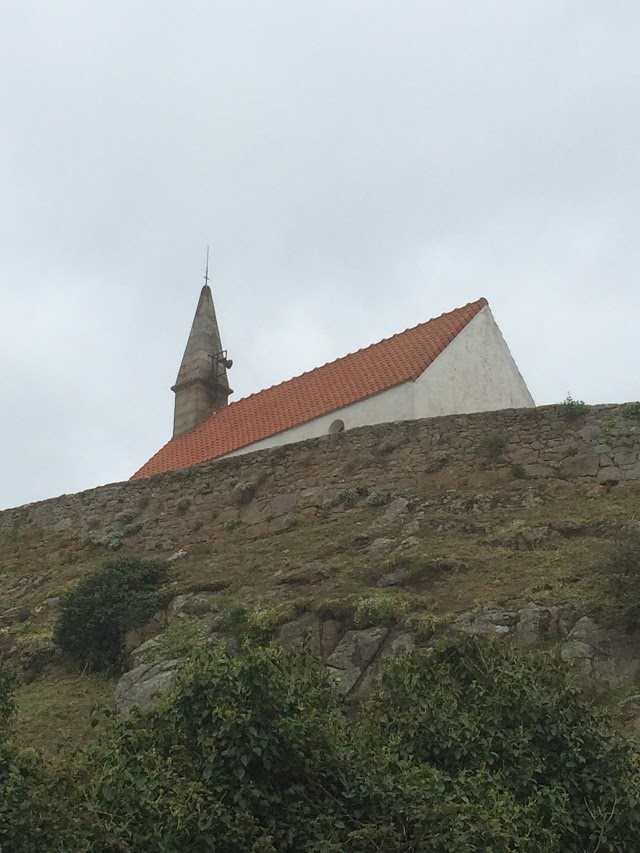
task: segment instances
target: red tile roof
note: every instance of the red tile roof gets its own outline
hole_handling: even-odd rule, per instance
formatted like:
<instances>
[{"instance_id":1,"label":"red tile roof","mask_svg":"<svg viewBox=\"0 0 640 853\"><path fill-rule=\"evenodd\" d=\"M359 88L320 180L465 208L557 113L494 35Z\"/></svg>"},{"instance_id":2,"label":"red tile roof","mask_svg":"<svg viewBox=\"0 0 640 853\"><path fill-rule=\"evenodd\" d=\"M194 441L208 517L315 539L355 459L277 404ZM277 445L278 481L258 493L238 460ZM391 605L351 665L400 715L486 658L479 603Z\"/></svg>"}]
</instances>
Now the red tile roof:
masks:
<instances>
[{"instance_id":1,"label":"red tile roof","mask_svg":"<svg viewBox=\"0 0 640 853\"><path fill-rule=\"evenodd\" d=\"M216 413L190 432L173 438L138 471L134 474L132 479L147 477L158 473L184 468L219 457L408 381L415 381L438 356L488 303L481 299L325 365L232 403Z\"/></svg>"}]
</instances>

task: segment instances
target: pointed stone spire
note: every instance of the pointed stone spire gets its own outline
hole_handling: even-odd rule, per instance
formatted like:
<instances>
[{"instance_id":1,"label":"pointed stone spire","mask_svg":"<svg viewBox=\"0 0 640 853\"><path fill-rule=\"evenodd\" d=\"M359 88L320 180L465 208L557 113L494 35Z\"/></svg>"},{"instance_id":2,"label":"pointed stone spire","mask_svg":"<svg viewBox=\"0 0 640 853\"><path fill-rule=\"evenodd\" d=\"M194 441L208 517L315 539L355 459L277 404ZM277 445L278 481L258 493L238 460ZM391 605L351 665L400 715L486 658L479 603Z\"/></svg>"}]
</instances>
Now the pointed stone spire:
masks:
<instances>
[{"instance_id":1,"label":"pointed stone spire","mask_svg":"<svg viewBox=\"0 0 640 853\"><path fill-rule=\"evenodd\" d=\"M175 393L174 437L192 430L212 414L227 405L228 397L232 392L227 379L227 369L231 367L231 363L222 347L210 285L205 284L201 292L190 333L176 381L172 389Z\"/></svg>"}]
</instances>

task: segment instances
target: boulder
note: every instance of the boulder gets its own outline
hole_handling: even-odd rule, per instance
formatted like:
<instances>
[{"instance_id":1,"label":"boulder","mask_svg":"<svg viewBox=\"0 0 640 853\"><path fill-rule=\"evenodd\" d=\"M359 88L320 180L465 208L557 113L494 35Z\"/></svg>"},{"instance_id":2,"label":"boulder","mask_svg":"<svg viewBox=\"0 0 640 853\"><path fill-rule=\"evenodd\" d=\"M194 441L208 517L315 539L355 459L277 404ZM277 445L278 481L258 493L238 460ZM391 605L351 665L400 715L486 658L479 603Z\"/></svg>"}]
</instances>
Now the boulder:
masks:
<instances>
[{"instance_id":1,"label":"boulder","mask_svg":"<svg viewBox=\"0 0 640 853\"><path fill-rule=\"evenodd\" d=\"M513 633L518 619L518 613L511 611L506 611L495 608L485 608L464 613L457 618L453 626L454 630L458 630L464 633L479 635L491 635L504 636Z\"/></svg>"},{"instance_id":2,"label":"boulder","mask_svg":"<svg viewBox=\"0 0 640 853\"><path fill-rule=\"evenodd\" d=\"M368 629L347 631L335 650L326 661L328 670L336 690L344 695L349 694L377 653L388 634L388 629L384 627L373 627Z\"/></svg>"},{"instance_id":3,"label":"boulder","mask_svg":"<svg viewBox=\"0 0 640 853\"><path fill-rule=\"evenodd\" d=\"M156 636L143 643L131 652L129 658L132 669L138 667L143 664L150 664L158 661L163 653L163 645Z\"/></svg>"},{"instance_id":4,"label":"boulder","mask_svg":"<svg viewBox=\"0 0 640 853\"><path fill-rule=\"evenodd\" d=\"M570 479L583 476L590 477L596 476L600 463L600 459L599 455L593 454L584 454L566 458L563 463L563 475Z\"/></svg>"},{"instance_id":5,"label":"boulder","mask_svg":"<svg viewBox=\"0 0 640 853\"><path fill-rule=\"evenodd\" d=\"M391 502L385 511L381 518L381 522L392 522L406 514L409 502L406 498L398 497Z\"/></svg>"},{"instance_id":6,"label":"boulder","mask_svg":"<svg viewBox=\"0 0 640 853\"><path fill-rule=\"evenodd\" d=\"M145 708L157 701L168 691L179 667L182 662L180 659L170 659L156 663L150 663L142 664L127 672L121 677L117 684L114 697L116 706L119 712L124 712L134 707Z\"/></svg>"},{"instance_id":7,"label":"boulder","mask_svg":"<svg viewBox=\"0 0 640 853\"><path fill-rule=\"evenodd\" d=\"M560 651L561 658L570 666L571 680L588 693L596 694L619 688L633 683L640 671L640 660L637 656L637 651L632 649L621 643L617 643L590 618L585 616L578 620L568 636Z\"/></svg>"},{"instance_id":8,"label":"boulder","mask_svg":"<svg viewBox=\"0 0 640 853\"><path fill-rule=\"evenodd\" d=\"M171 605L171 612L173 617L183 618L187 616L201 616L218 610L218 593L207 590L203 591L187 593L176 596Z\"/></svg>"}]
</instances>

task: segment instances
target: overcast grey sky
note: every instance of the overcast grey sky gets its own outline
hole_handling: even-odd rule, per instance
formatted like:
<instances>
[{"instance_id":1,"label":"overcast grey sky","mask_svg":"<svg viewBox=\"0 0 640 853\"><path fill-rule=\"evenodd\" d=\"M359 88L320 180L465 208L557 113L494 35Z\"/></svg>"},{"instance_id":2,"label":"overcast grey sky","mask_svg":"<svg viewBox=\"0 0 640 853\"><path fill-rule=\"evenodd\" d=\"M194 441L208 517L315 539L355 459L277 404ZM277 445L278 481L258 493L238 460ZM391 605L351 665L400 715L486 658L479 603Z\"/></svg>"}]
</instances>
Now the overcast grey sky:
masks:
<instances>
[{"instance_id":1,"label":"overcast grey sky","mask_svg":"<svg viewBox=\"0 0 640 853\"><path fill-rule=\"evenodd\" d=\"M568 392L591 403L638 399L640 117L640 3L633 0L227 0L0 0L0 508L127 478L171 435L173 399L171 392L202 282L206 244L211 243L213 287L224 345L235 362L231 375L236 399L485 295L535 399L541 404L562 400Z\"/></svg>"}]
</instances>

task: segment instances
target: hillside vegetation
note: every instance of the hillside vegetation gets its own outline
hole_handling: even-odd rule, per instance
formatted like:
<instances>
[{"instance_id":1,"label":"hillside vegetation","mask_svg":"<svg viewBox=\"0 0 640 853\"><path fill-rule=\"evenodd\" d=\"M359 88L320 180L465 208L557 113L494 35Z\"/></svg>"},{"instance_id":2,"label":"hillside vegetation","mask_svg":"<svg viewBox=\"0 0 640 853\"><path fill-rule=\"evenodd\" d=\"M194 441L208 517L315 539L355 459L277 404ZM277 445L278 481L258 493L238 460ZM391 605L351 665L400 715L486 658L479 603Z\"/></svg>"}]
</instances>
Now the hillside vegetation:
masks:
<instances>
[{"instance_id":1,"label":"hillside vegetation","mask_svg":"<svg viewBox=\"0 0 640 853\"><path fill-rule=\"evenodd\" d=\"M238 606L265 611L269 620L281 623L306 610L350 621L362 597L382 598L396 608L399 619L421 612L445 621L459 614L486 606L517 608L530 603L568 607L578 616L589 615L626 643L635 643L630 595L621 595L613 558L620 541L634 535L639 495L632 487L601 490L588 497L584 486L565 484L550 490L547 483L513 478L480 491L443 491L426 499L348 494L328 513L300 519L278 533L248 540L240 530L220 528L190 533L186 514L183 554L171 563L172 580L163 593L167 604L182 594L209 590L219 613L233 612ZM0 538L0 589L4 606L3 646L25 671L18 693L18 730L28 742L57 743L67 737L78 740L87 732L86 713L93 700L104 701L114 682L75 671L55 649L51 638L58 596L113 555L110 549L63 534L49 534L30 527ZM170 606L141 635L130 639L134 645L162 629L170 615ZM125 540L117 556L136 555L135 537ZM41 719L45 709L51 725Z\"/></svg>"}]
</instances>

